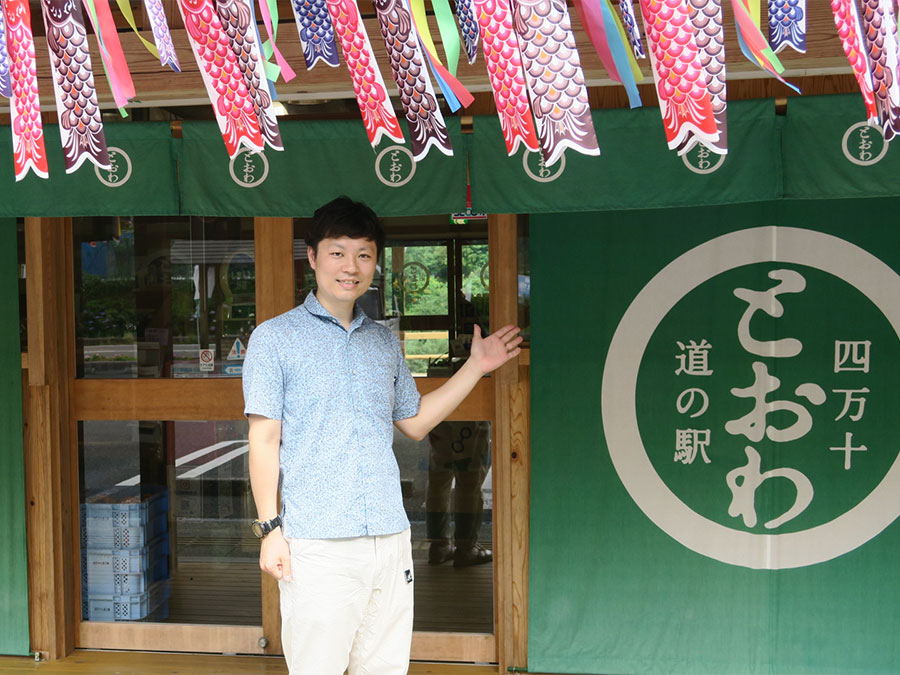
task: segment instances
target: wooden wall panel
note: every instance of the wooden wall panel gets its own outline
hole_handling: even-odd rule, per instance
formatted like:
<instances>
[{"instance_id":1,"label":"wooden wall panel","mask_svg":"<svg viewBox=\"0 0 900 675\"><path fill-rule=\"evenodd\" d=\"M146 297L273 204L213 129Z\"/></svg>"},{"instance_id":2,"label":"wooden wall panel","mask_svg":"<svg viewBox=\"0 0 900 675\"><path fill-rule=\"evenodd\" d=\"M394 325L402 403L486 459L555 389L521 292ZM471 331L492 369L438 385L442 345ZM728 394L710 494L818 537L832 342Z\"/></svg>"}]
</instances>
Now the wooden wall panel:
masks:
<instances>
[{"instance_id":1,"label":"wooden wall panel","mask_svg":"<svg viewBox=\"0 0 900 675\"><path fill-rule=\"evenodd\" d=\"M71 414L70 406L72 361L72 295L69 239L71 223L64 219L29 219L25 220L27 310L29 339L29 370L25 390L26 492L30 603L32 648L54 659L67 655L75 647L75 624L79 614L77 554L77 469L72 459Z\"/></svg>"}]
</instances>

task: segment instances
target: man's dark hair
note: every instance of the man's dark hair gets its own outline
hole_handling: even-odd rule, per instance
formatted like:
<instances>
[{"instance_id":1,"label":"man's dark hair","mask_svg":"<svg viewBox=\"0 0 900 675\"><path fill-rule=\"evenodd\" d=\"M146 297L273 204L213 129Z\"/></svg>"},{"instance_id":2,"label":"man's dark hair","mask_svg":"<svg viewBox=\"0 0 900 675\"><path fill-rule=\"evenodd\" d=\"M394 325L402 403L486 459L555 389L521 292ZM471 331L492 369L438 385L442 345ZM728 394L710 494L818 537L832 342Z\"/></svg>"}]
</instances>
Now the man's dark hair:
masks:
<instances>
[{"instance_id":1,"label":"man's dark hair","mask_svg":"<svg viewBox=\"0 0 900 675\"><path fill-rule=\"evenodd\" d=\"M317 252L318 244L324 239L346 236L355 239L370 239L376 243L378 255L383 250L385 239L384 229L374 211L364 203L355 201L345 196L340 196L317 209L309 226L305 239L306 244Z\"/></svg>"}]
</instances>

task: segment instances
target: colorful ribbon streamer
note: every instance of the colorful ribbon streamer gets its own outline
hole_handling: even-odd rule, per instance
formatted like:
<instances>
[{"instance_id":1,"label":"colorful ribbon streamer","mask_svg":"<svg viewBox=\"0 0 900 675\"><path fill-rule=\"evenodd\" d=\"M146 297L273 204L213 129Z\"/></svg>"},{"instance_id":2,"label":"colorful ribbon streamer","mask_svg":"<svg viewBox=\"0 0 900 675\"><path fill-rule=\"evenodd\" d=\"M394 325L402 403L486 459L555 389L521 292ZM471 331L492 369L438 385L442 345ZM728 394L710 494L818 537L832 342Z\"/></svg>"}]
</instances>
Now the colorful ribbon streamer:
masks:
<instances>
[{"instance_id":1,"label":"colorful ribbon streamer","mask_svg":"<svg viewBox=\"0 0 900 675\"><path fill-rule=\"evenodd\" d=\"M116 3L122 15L125 19L129 26L149 52L156 58L160 58L157 47L152 43L145 39L137 27L130 4L127 0L116 0Z\"/></svg>"},{"instance_id":2,"label":"colorful ribbon streamer","mask_svg":"<svg viewBox=\"0 0 900 675\"><path fill-rule=\"evenodd\" d=\"M100 168L108 169L110 165L100 109L95 86L86 31L80 5L70 0L41 0L41 6L51 64L54 74L53 80L66 173L74 173L87 159Z\"/></svg>"},{"instance_id":3,"label":"colorful ribbon streamer","mask_svg":"<svg viewBox=\"0 0 900 675\"><path fill-rule=\"evenodd\" d=\"M96 35L100 46L100 54L116 105L125 116L124 108L130 100L136 97L134 85L126 62L108 0L84 0Z\"/></svg>"},{"instance_id":4,"label":"colorful ribbon streamer","mask_svg":"<svg viewBox=\"0 0 900 675\"><path fill-rule=\"evenodd\" d=\"M292 80L296 75L276 45L277 31L279 19L279 14L276 0L261 0L260 5L260 10L267 33L269 39L263 44L263 52L266 58L264 65L268 79L274 82L280 73L285 82ZM277 66L273 65L269 60L274 55Z\"/></svg>"},{"instance_id":5,"label":"colorful ribbon streamer","mask_svg":"<svg viewBox=\"0 0 900 675\"><path fill-rule=\"evenodd\" d=\"M547 0L537 3L515 2L514 24L518 37L538 135L545 164L552 167L568 147L585 155L599 155L600 151L593 124L584 78L565 0Z\"/></svg>"},{"instance_id":6,"label":"colorful ribbon streamer","mask_svg":"<svg viewBox=\"0 0 900 675\"><path fill-rule=\"evenodd\" d=\"M404 0L408 11L412 17L414 25L432 72L451 110L455 112L461 107L468 107L475 99L468 91L442 63L437 55L437 51L429 33L424 8L424 0Z\"/></svg>"},{"instance_id":7,"label":"colorful ribbon streamer","mask_svg":"<svg viewBox=\"0 0 900 675\"><path fill-rule=\"evenodd\" d=\"M625 48L626 38L623 29L608 0L575 0L575 7L581 21L605 68L612 79L623 84L628 95L630 108L642 106L634 71L640 72L631 50ZM639 79L644 79L641 74Z\"/></svg>"},{"instance_id":8,"label":"colorful ribbon streamer","mask_svg":"<svg viewBox=\"0 0 900 675\"><path fill-rule=\"evenodd\" d=\"M480 26L483 53L508 154L512 157L517 151L521 143L529 151L538 151L539 145L531 112L517 37L513 27L511 9L508 0L473 0L475 14Z\"/></svg>"},{"instance_id":9,"label":"colorful ribbon streamer","mask_svg":"<svg viewBox=\"0 0 900 675\"><path fill-rule=\"evenodd\" d=\"M806 0L768 0L768 13L769 39L774 52L778 53L789 46L799 53L806 53L807 14L806 9Z\"/></svg>"},{"instance_id":10,"label":"colorful ribbon streamer","mask_svg":"<svg viewBox=\"0 0 900 675\"><path fill-rule=\"evenodd\" d=\"M390 61L392 76L398 87L410 134L414 161L418 161L425 157L432 146L448 156L453 154L446 126L435 95L433 86L427 70L418 37L415 33L410 15L401 0L375 0L374 4L380 27Z\"/></svg>"},{"instance_id":11,"label":"colorful ribbon streamer","mask_svg":"<svg viewBox=\"0 0 900 675\"><path fill-rule=\"evenodd\" d=\"M10 60L11 93L10 108L15 178L17 182L23 179L30 169L41 178L49 178L39 101L35 54L28 0L2 0L3 10L7 23L7 42Z\"/></svg>"},{"instance_id":12,"label":"colorful ribbon streamer","mask_svg":"<svg viewBox=\"0 0 900 675\"><path fill-rule=\"evenodd\" d=\"M325 0L292 0L291 4L307 68L311 70L320 61L331 67L337 67L339 63L338 54L334 31Z\"/></svg>"}]
</instances>

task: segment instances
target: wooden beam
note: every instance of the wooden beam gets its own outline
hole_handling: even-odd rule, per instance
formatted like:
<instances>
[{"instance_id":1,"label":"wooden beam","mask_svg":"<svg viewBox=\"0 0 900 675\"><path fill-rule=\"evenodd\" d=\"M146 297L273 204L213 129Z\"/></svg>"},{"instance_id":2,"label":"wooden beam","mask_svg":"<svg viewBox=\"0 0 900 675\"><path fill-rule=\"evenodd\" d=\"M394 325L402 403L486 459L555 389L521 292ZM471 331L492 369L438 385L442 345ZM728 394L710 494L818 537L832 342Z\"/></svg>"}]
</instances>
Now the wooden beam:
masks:
<instances>
[{"instance_id":1,"label":"wooden beam","mask_svg":"<svg viewBox=\"0 0 900 675\"><path fill-rule=\"evenodd\" d=\"M524 462L528 431L521 428L527 422L528 410L527 405L528 385L527 368L521 375L518 361L511 361L493 374L495 401L495 423L493 427L493 457L495 550L495 619L499 668L502 673L509 667L525 667L527 663L527 574L528 512L523 506L521 480L525 480L527 493L528 465ZM492 330L516 322L518 310L517 277L517 216L507 214L489 216L490 287L490 321Z\"/></svg>"},{"instance_id":2,"label":"wooden beam","mask_svg":"<svg viewBox=\"0 0 900 675\"><path fill-rule=\"evenodd\" d=\"M256 319L258 323L288 311L295 306L294 299L295 277L293 251L293 218L256 218L254 222L255 243L256 291Z\"/></svg>"},{"instance_id":3,"label":"wooden beam","mask_svg":"<svg viewBox=\"0 0 900 675\"><path fill-rule=\"evenodd\" d=\"M59 659L75 648L75 619L79 616L77 558L78 515L77 509L77 465L72 458L71 415L70 405L73 337L71 262L66 259L71 253L71 220L25 218L26 300L29 337L29 368L24 393L26 494L31 637L32 649L44 653L51 659Z\"/></svg>"}]
</instances>

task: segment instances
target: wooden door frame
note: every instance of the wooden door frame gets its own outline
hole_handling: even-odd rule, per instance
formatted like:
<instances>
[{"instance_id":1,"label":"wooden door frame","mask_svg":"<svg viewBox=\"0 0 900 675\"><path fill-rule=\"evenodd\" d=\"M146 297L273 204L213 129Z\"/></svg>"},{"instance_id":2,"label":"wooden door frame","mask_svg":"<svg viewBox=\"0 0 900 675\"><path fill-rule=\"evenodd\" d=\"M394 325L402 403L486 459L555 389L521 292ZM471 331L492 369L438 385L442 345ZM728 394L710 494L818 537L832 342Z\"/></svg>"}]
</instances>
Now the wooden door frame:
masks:
<instances>
[{"instance_id":1,"label":"wooden door frame","mask_svg":"<svg viewBox=\"0 0 900 675\"><path fill-rule=\"evenodd\" d=\"M243 403L240 380L164 379L130 380L75 379L73 243L71 219L26 218L27 293L29 352L22 360L27 369L25 382L26 478L30 608L32 649L51 659L61 658L77 648L201 651L253 654L281 654L277 584L263 577L263 618L261 626L233 626L89 622L81 619L78 490L77 422L89 420L159 419L164 420L243 419ZM494 436L495 634L416 632L413 638L412 659L487 662L522 666L526 647L524 626L527 572L527 374L527 358L519 358L525 366L509 365L491 378L485 378L448 420L490 420ZM256 270L257 322L293 308L294 304L293 218L255 218L254 227ZM491 258L491 324L495 326L516 320L516 216L495 216L489 220L489 247ZM422 394L442 385L444 377L416 380ZM179 400L177 412L170 402Z\"/></svg>"}]
</instances>

